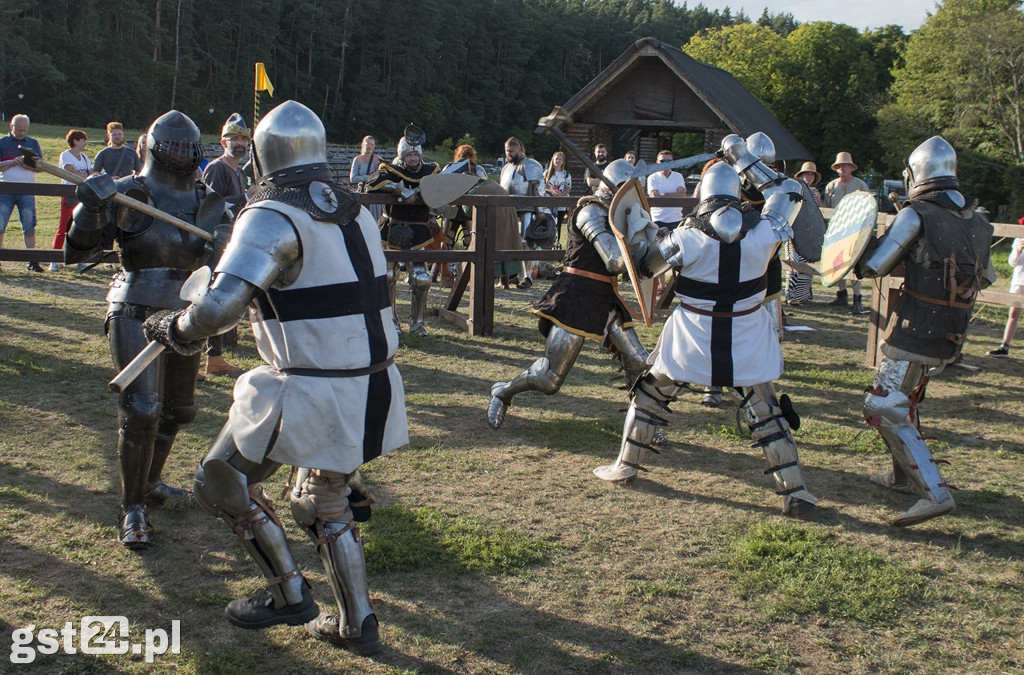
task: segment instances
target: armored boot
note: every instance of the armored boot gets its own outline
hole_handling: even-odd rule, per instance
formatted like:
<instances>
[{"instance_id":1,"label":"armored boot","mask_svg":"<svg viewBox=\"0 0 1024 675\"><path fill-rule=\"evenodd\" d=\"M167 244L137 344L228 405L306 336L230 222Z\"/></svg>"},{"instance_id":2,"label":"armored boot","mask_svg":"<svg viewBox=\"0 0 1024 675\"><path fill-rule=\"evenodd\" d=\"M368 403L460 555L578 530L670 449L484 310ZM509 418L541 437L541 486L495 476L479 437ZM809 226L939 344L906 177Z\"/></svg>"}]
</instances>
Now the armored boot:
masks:
<instances>
[{"instance_id":1,"label":"armored boot","mask_svg":"<svg viewBox=\"0 0 1024 675\"><path fill-rule=\"evenodd\" d=\"M431 286L431 279L424 263L413 263L413 268L409 275L409 281L411 288L410 332L424 337L428 334L425 329L425 320L429 290Z\"/></svg>"},{"instance_id":2,"label":"armored boot","mask_svg":"<svg viewBox=\"0 0 1024 675\"><path fill-rule=\"evenodd\" d=\"M261 568L267 580L268 587L255 593L248 598L231 601L224 612L228 621L241 628L252 629L268 627L276 624L302 625L319 615L319 609L312 596L310 587L299 571L288 546L283 528L271 502L262 485L258 483L249 488L249 511L238 516L222 513L222 517L230 524L249 554Z\"/></svg>"},{"instance_id":3,"label":"armored boot","mask_svg":"<svg viewBox=\"0 0 1024 675\"><path fill-rule=\"evenodd\" d=\"M349 501L350 492L348 482L350 475L301 469L291 499L293 516L314 541L328 577L340 614L321 614L305 624L307 631L319 639L324 639L361 655L371 655L381 651L378 623L369 598L363 549Z\"/></svg>"},{"instance_id":4,"label":"armored boot","mask_svg":"<svg viewBox=\"0 0 1024 675\"><path fill-rule=\"evenodd\" d=\"M762 383L746 389L744 395L743 412L754 443L752 447L761 449L769 465L765 473L772 474L778 489L776 493L783 497L782 513L797 516L804 515L812 511L818 499L806 490L799 463L797 449L790 430L799 427L799 418L785 396L781 402L777 400L772 383Z\"/></svg>"},{"instance_id":5,"label":"armored boot","mask_svg":"<svg viewBox=\"0 0 1024 675\"><path fill-rule=\"evenodd\" d=\"M711 408L719 408L721 404L721 387L715 387L707 386L704 391L704 395L701 401L701 405Z\"/></svg>"},{"instance_id":6,"label":"armored boot","mask_svg":"<svg viewBox=\"0 0 1024 675\"><path fill-rule=\"evenodd\" d=\"M853 301L851 310L851 314L856 315L861 315L868 314L870 310L865 310L862 305L862 296L858 294L853 294Z\"/></svg>"},{"instance_id":7,"label":"armored boot","mask_svg":"<svg viewBox=\"0 0 1024 675\"><path fill-rule=\"evenodd\" d=\"M915 505L892 521L895 526L909 526L950 512L955 509L955 502L950 491L952 487L943 480L935 460L915 424L916 408L910 397L918 399L928 379L923 365L884 356L877 371L873 385L865 395L864 414L868 425L876 428L892 455L894 464L906 477L916 493L923 497ZM897 485L898 471L893 470L893 483Z\"/></svg>"},{"instance_id":8,"label":"armored boot","mask_svg":"<svg viewBox=\"0 0 1024 675\"><path fill-rule=\"evenodd\" d=\"M147 477L150 472L159 417L162 405L153 394L133 394L125 397L125 405L119 412L121 423L118 436L118 462L122 494L122 500L118 539L125 547L135 550L145 549L150 545L152 532L143 505L147 489Z\"/></svg>"},{"instance_id":9,"label":"armored boot","mask_svg":"<svg viewBox=\"0 0 1024 675\"><path fill-rule=\"evenodd\" d=\"M553 395L559 390L576 359L585 340L583 336L575 335L557 326L552 326L548 334L545 352L545 356L538 359L527 369L510 382L496 382L491 389L491 396L488 407L488 422L492 428L499 428L503 424L507 410L510 406L515 395L527 391L539 391L547 395Z\"/></svg>"},{"instance_id":10,"label":"armored boot","mask_svg":"<svg viewBox=\"0 0 1024 675\"><path fill-rule=\"evenodd\" d=\"M844 289L836 292L836 298L829 302L828 305L834 307L845 307L848 302L848 291Z\"/></svg>"},{"instance_id":11,"label":"armored boot","mask_svg":"<svg viewBox=\"0 0 1024 675\"><path fill-rule=\"evenodd\" d=\"M641 462L646 451L659 452L653 445L659 426L667 426L667 420L654 411L669 412L668 403L676 399L676 395L680 388L674 383L667 381L662 385L654 375L647 374L637 383L632 393L632 400L625 419L619 454L614 464L600 466L594 469L594 474L603 480L629 483L634 480L639 470L643 469Z\"/></svg>"}]
</instances>

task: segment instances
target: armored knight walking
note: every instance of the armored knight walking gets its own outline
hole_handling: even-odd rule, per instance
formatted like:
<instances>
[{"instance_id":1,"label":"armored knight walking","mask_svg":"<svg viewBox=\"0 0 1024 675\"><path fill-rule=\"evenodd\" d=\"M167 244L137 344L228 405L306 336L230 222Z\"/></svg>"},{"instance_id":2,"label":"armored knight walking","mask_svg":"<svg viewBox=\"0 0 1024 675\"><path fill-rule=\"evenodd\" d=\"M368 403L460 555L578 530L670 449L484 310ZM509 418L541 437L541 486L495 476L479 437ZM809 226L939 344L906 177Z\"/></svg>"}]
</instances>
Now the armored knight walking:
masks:
<instances>
[{"instance_id":1,"label":"armored knight walking","mask_svg":"<svg viewBox=\"0 0 1024 675\"><path fill-rule=\"evenodd\" d=\"M876 277L887 275L901 263L905 263L904 285L881 347L883 356L864 402L864 416L870 426L876 428L893 457L893 471L870 476L872 481L897 491L917 494L922 498L891 523L897 526L911 525L952 511L956 506L949 488L919 430L918 404L923 399L927 381L960 355L978 291L996 280L989 254L994 229L959 191L956 153L947 141L935 135L912 151L905 172L908 200L883 236L860 260L856 268L857 276Z\"/></svg>"},{"instance_id":2,"label":"armored knight walking","mask_svg":"<svg viewBox=\"0 0 1024 675\"><path fill-rule=\"evenodd\" d=\"M202 154L200 132L191 119L177 111L170 111L154 121L148 132L147 159L140 174L113 181L106 173L87 179L77 190L80 202L63 248L66 263L84 261L100 250L103 227L116 223L122 268L111 282L105 327L114 364L120 370L146 346L142 322L158 310L182 308L189 304L178 296L182 285L192 272L205 264L212 251L203 239L112 201L115 192L126 193L212 233L221 247L230 235L230 223L223 219L223 200L195 179ZM122 496L118 539L127 548L142 549L150 544L152 531L145 508L188 495L186 490L169 487L161 481L162 471L179 429L193 420L197 411L194 393L200 355L167 352L119 394L118 462Z\"/></svg>"},{"instance_id":3,"label":"armored knight walking","mask_svg":"<svg viewBox=\"0 0 1024 675\"><path fill-rule=\"evenodd\" d=\"M355 521L369 518L356 482L359 465L408 443L402 379L393 361L398 342L387 291L386 266L375 221L347 190L331 184L324 127L318 117L302 104L289 100L268 113L256 128L253 141L259 189L237 217L231 241L218 263L208 290L187 309L158 313L145 322L148 336L183 354L193 354L206 336L227 331L241 319L248 305L257 349L266 364L244 374L238 381L229 419L196 473L194 491L199 504L228 523L266 577L267 589L228 604L225 616L236 626L253 629L279 624L306 625L309 632L363 655L381 650L377 621L368 596L363 548ZM284 529L261 484L285 463L300 468L291 499L292 515L318 548L340 614L321 614L289 548Z\"/></svg>"}]
</instances>

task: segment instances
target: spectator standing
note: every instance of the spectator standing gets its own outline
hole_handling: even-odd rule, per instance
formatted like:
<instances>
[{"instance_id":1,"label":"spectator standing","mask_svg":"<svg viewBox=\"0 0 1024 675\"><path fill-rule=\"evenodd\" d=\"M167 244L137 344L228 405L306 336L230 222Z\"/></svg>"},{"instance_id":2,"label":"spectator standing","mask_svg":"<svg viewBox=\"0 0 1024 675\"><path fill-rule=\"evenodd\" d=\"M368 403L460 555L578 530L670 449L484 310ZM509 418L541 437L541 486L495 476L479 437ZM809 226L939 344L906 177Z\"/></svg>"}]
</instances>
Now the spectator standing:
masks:
<instances>
[{"instance_id":1,"label":"spectator standing","mask_svg":"<svg viewBox=\"0 0 1024 675\"><path fill-rule=\"evenodd\" d=\"M21 153L21 148L27 148L36 154L39 158L43 157L39 142L27 135L30 123L29 116L22 114L17 114L10 119L10 134L0 139L0 181L9 182L34 183L37 169L27 166ZM0 194L0 248L3 248L4 233L14 208L18 207L19 219L22 227L25 249L35 249L36 212L34 195ZM33 261L27 264L28 271L43 272L37 261Z\"/></svg>"},{"instance_id":2,"label":"spectator standing","mask_svg":"<svg viewBox=\"0 0 1024 675\"><path fill-rule=\"evenodd\" d=\"M638 159L636 153L632 150L628 150L625 154L623 158L632 166L636 166Z\"/></svg>"},{"instance_id":3,"label":"spectator standing","mask_svg":"<svg viewBox=\"0 0 1024 675\"><path fill-rule=\"evenodd\" d=\"M650 174L647 179L647 188L648 196L653 197L686 198L687 192L684 176L670 169L666 169ZM682 210L680 206L659 207L651 206L651 218L659 228L673 229L678 226L682 219ZM659 164L671 162L674 158L670 150L664 150L658 153L657 160Z\"/></svg>"},{"instance_id":4,"label":"spectator standing","mask_svg":"<svg viewBox=\"0 0 1024 675\"><path fill-rule=\"evenodd\" d=\"M208 163L203 173L203 182L224 198L231 217L236 216L247 203L246 178L240 167L241 160L248 156L251 133L241 115L236 112L229 117L222 128L220 143L224 151L222 155ZM207 363L205 371L207 375L240 372L240 368L226 361L223 355L223 335L209 336L206 349ZM216 267L217 260L211 259L208 264L212 269Z\"/></svg>"},{"instance_id":5,"label":"spectator standing","mask_svg":"<svg viewBox=\"0 0 1024 675\"><path fill-rule=\"evenodd\" d=\"M84 131L77 129L70 129L66 135L66 139L69 149L62 152L59 158L59 166L68 171L84 178L88 176L91 170L91 161L84 153L88 135ZM51 249L62 250L67 231L73 215L73 210L78 201L76 196L62 196L60 203L59 221L57 230L52 241ZM55 262L50 264L50 271L59 270L59 263ZM61 183L65 185L73 185L71 181L62 178Z\"/></svg>"},{"instance_id":6,"label":"spectator standing","mask_svg":"<svg viewBox=\"0 0 1024 675\"><path fill-rule=\"evenodd\" d=\"M108 145L97 154L93 164L93 173L105 173L115 180L139 172L143 163L138 154L126 145L123 129L123 125L119 122L110 122L106 125L108 141Z\"/></svg>"},{"instance_id":7,"label":"spectator standing","mask_svg":"<svg viewBox=\"0 0 1024 675\"><path fill-rule=\"evenodd\" d=\"M1009 293L1024 294L1024 238L1015 238L1008 259L1008 263L1013 269ZM1010 345L1016 331L1022 308L1010 306L1008 314L1008 318L1005 326L1003 339L999 348L988 352L989 356L1000 358L1007 358L1009 353ZM1024 226L1024 216L1018 222Z\"/></svg>"},{"instance_id":8,"label":"spectator standing","mask_svg":"<svg viewBox=\"0 0 1024 675\"><path fill-rule=\"evenodd\" d=\"M360 154L353 158L350 169L349 181L355 185L355 192L366 193L366 184L377 172L378 167L382 159L375 151L375 140L373 136L367 135L362 140ZM367 208L377 222L383 211L383 204L367 204Z\"/></svg>"},{"instance_id":9,"label":"spectator standing","mask_svg":"<svg viewBox=\"0 0 1024 675\"><path fill-rule=\"evenodd\" d=\"M143 166L145 165L147 150L147 135L144 133L138 136L135 150Z\"/></svg>"},{"instance_id":10,"label":"spectator standing","mask_svg":"<svg viewBox=\"0 0 1024 675\"><path fill-rule=\"evenodd\" d=\"M598 168L603 172L608 162L608 153L606 145L602 144L597 144L594 148L594 162ZM589 187L592 194L596 192L602 183L600 176L594 176L588 166L585 173L585 181Z\"/></svg>"},{"instance_id":11,"label":"spectator standing","mask_svg":"<svg viewBox=\"0 0 1024 675\"><path fill-rule=\"evenodd\" d=\"M798 306L813 299L812 287L813 275L792 270L787 271L786 298L787 303L792 306ZM820 199L818 191L815 187L821 180L821 176L816 167L816 163L807 161L803 163L795 178L805 183L809 188L816 207L820 208ZM808 262L796 250L791 240L786 241L786 254L789 259L795 262ZM803 208L811 208L806 203Z\"/></svg>"},{"instance_id":12,"label":"spectator standing","mask_svg":"<svg viewBox=\"0 0 1024 675\"><path fill-rule=\"evenodd\" d=\"M544 174L545 190L546 194L557 197L569 196L572 188L572 177L566 167L566 159L563 152L557 151L552 156ZM556 220L556 241L561 242L561 228L568 211L568 207L558 207L554 209Z\"/></svg>"},{"instance_id":13,"label":"spectator standing","mask_svg":"<svg viewBox=\"0 0 1024 675\"><path fill-rule=\"evenodd\" d=\"M868 191L869 187L862 179L852 176L858 167L853 161L850 152L838 152L836 159L831 167L839 176L826 185L824 204L825 208L835 208L844 196L856 191ZM853 282L853 305L851 314L866 314L867 310L862 307L861 281L858 279ZM846 289L846 278L839 280L836 298L827 304L831 306L837 306L846 307L848 300L848 293Z\"/></svg>"}]
</instances>

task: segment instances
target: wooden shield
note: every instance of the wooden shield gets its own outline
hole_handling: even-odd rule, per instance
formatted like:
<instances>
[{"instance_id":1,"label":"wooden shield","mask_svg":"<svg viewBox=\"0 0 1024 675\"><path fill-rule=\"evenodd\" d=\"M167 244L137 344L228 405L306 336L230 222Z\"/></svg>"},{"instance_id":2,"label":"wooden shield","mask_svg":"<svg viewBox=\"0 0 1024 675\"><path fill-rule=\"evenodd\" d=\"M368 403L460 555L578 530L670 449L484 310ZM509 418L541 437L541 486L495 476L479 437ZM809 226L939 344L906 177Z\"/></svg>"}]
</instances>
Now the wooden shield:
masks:
<instances>
[{"instance_id":1,"label":"wooden shield","mask_svg":"<svg viewBox=\"0 0 1024 675\"><path fill-rule=\"evenodd\" d=\"M637 178L631 178L620 187L613 198L609 210L612 229L626 262L628 275L638 301L639 312L628 299L620 296L635 319L643 320L646 326L652 326L655 314L655 304L657 300L657 280L643 277L638 271L633 259L629 237L628 217L631 209L640 208L649 212L649 208L642 184Z\"/></svg>"},{"instance_id":2,"label":"wooden shield","mask_svg":"<svg viewBox=\"0 0 1024 675\"><path fill-rule=\"evenodd\" d=\"M423 177L419 184L420 194L424 203L431 208L435 208L446 205L465 194L470 189L478 183L480 179L476 175L448 173L439 173Z\"/></svg>"},{"instance_id":3,"label":"wooden shield","mask_svg":"<svg viewBox=\"0 0 1024 675\"><path fill-rule=\"evenodd\" d=\"M825 234L822 248L821 263L822 284L827 287L834 285L853 268L866 248L877 223L877 199L871 192L858 191L846 195L835 209Z\"/></svg>"}]
</instances>

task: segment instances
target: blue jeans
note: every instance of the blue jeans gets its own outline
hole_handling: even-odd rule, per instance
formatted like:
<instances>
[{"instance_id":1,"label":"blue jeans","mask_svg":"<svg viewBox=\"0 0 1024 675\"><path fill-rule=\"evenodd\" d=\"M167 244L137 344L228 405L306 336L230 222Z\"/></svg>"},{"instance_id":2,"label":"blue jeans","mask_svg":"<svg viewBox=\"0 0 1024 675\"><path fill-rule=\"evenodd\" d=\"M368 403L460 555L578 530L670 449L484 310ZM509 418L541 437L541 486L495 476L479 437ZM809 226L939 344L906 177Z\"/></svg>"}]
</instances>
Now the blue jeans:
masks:
<instances>
[{"instance_id":1,"label":"blue jeans","mask_svg":"<svg viewBox=\"0 0 1024 675\"><path fill-rule=\"evenodd\" d=\"M34 195L22 195L0 194L0 233L4 233L15 206L18 208L19 218L24 235L29 236L34 235L36 227L36 212Z\"/></svg>"}]
</instances>

